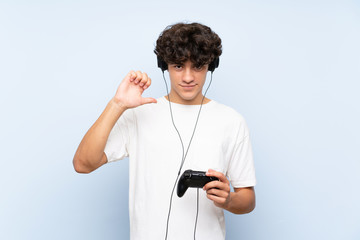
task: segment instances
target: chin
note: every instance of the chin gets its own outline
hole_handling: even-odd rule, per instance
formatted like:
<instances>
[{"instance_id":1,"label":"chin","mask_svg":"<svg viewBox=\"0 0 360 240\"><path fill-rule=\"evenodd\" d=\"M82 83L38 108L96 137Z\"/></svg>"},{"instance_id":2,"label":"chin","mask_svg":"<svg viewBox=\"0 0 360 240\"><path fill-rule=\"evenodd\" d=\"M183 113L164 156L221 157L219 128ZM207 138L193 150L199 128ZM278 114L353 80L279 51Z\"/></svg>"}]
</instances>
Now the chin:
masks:
<instances>
[{"instance_id":1,"label":"chin","mask_svg":"<svg viewBox=\"0 0 360 240\"><path fill-rule=\"evenodd\" d=\"M193 96L182 96L182 99L188 101L194 100L196 98Z\"/></svg>"},{"instance_id":2,"label":"chin","mask_svg":"<svg viewBox=\"0 0 360 240\"><path fill-rule=\"evenodd\" d=\"M176 94L179 101L183 101L184 103L188 102L186 103L194 104L191 102L196 101L199 96L200 92L194 92L186 91L188 92L184 91L185 92L181 91L177 91Z\"/></svg>"},{"instance_id":3,"label":"chin","mask_svg":"<svg viewBox=\"0 0 360 240\"><path fill-rule=\"evenodd\" d=\"M181 96L182 99L186 101L192 101L196 99L197 95L191 94L192 95L188 94L185 94Z\"/></svg>"}]
</instances>

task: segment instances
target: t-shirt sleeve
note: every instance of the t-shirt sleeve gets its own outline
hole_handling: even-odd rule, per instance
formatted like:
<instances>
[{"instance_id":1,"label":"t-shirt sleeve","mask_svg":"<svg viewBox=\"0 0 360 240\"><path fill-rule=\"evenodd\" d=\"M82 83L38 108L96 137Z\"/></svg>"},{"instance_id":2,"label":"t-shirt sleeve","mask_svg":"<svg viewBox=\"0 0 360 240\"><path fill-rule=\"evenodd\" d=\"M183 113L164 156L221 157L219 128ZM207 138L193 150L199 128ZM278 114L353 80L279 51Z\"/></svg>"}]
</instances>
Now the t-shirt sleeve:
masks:
<instances>
[{"instance_id":1,"label":"t-shirt sleeve","mask_svg":"<svg viewBox=\"0 0 360 240\"><path fill-rule=\"evenodd\" d=\"M231 184L234 188L238 188L255 186L256 184L255 170L252 149L249 133L247 126L244 121L241 127L237 134L236 139L233 150L231 155L227 173L227 175Z\"/></svg>"},{"instance_id":2,"label":"t-shirt sleeve","mask_svg":"<svg viewBox=\"0 0 360 240\"><path fill-rule=\"evenodd\" d=\"M108 162L117 161L129 156L129 152L128 152L130 140L130 134L132 121L132 117L133 113L132 114L131 110L126 110L121 116L115 124L110 133L105 146L104 153L106 154Z\"/></svg>"}]
</instances>

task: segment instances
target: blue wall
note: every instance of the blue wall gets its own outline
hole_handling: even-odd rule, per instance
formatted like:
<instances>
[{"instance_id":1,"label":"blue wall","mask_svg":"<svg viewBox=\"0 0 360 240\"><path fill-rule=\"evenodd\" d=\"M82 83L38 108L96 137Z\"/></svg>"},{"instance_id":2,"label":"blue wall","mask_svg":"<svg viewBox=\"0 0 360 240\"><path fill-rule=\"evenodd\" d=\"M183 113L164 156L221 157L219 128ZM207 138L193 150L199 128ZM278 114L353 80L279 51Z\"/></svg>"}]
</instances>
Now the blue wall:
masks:
<instances>
[{"instance_id":1,"label":"blue wall","mask_svg":"<svg viewBox=\"0 0 360 240\"><path fill-rule=\"evenodd\" d=\"M198 21L208 25L223 38L223 54L208 96L232 107L244 115L251 130L258 184L256 188L257 208L249 215L227 215L227 239L245 239L249 240L360 239L360 195L359 191L360 175L360 95L360 3L355 1L216 1L108 1L18 1L0 1L0 105L1 109L0 140L1 151L0 182L0 240L41 239L129 239L128 209L128 160L109 164L89 175L76 174L72 167L72 159L80 140L105 107L125 74L132 69L146 71L153 80L152 87L147 91L146 96L158 97L166 94L160 70L156 68L155 56L152 51L158 35L167 25L180 21Z\"/></svg>"}]
</instances>

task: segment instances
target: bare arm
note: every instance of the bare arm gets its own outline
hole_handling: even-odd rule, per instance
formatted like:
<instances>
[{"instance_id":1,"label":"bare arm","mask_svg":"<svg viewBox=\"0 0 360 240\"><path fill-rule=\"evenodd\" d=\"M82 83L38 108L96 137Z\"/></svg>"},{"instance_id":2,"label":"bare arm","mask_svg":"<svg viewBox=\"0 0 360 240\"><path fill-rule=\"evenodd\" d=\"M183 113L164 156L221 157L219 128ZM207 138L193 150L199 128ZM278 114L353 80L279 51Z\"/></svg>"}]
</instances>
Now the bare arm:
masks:
<instances>
[{"instance_id":1,"label":"bare arm","mask_svg":"<svg viewBox=\"0 0 360 240\"><path fill-rule=\"evenodd\" d=\"M245 188L234 188L234 192L230 192L230 199L227 205L224 209L236 214L243 214L250 213L255 207L255 195L254 188L252 187L249 187Z\"/></svg>"},{"instance_id":2,"label":"bare arm","mask_svg":"<svg viewBox=\"0 0 360 240\"><path fill-rule=\"evenodd\" d=\"M105 146L110 133L116 122L119 118L127 109L136 107L148 103L156 103L156 100L152 98L144 98L141 96L144 90L150 86L151 80L146 73L132 71L128 73L119 86L115 95L107 105L104 111L84 136L75 154L73 161L74 169L80 173L90 173L107 162L107 158L104 152Z\"/></svg>"},{"instance_id":3,"label":"bare arm","mask_svg":"<svg viewBox=\"0 0 360 240\"><path fill-rule=\"evenodd\" d=\"M127 108L118 105L113 98L108 104L103 112L97 120L88 131L83 138L76 152L73 160L73 164L76 171L80 173L87 173L91 172L106 163L107 159L104 151L107 140L111 130L115 124L118 119Z\"/></svg>"},{"instance_id":4,"label":"bare arm","mask_svg":"<svg viewBox=\"0 0 360 240\"><path fill-rule=\"evenodd\" d=\"M213 181L208 183L204 186L204 190L206 190L208 198L213 201L215 205L236 214L243 214L250 213L255 207L255 193L253 187L239 188L234 188L234 192L230 192L230 184L228 180L221 172L217 172L210 169L207 174L209 176L213 176L217 177L220 181Z\"/></svg>"}]
</instances>

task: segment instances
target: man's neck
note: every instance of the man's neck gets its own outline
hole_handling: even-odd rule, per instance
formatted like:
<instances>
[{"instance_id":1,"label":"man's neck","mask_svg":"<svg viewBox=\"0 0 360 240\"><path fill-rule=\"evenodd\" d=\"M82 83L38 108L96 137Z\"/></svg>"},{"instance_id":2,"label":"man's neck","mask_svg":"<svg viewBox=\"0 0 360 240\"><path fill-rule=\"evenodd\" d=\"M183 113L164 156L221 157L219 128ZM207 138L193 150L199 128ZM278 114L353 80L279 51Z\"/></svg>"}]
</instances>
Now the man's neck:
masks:
<instances>
[{"instance_id":1,"label":"man's neck","mask_svg":"<svg viewBox=\"0 0 360 240\"><path fill-rule=\"evenodd\" d=\"M210 99L205 97L203 101L203 103L202 100L203 96L199 99L196 101L190 100L192 101L188 101L184 99L179 100L175 98L172 98L170 94L170 100L173 104L174 103L185 105L200 105L201 103L202 102L203 105L208 103L212 100ZM168 95L164 96L166 100L170 101L169 100Z\"/></svg>"}]
</instances>

